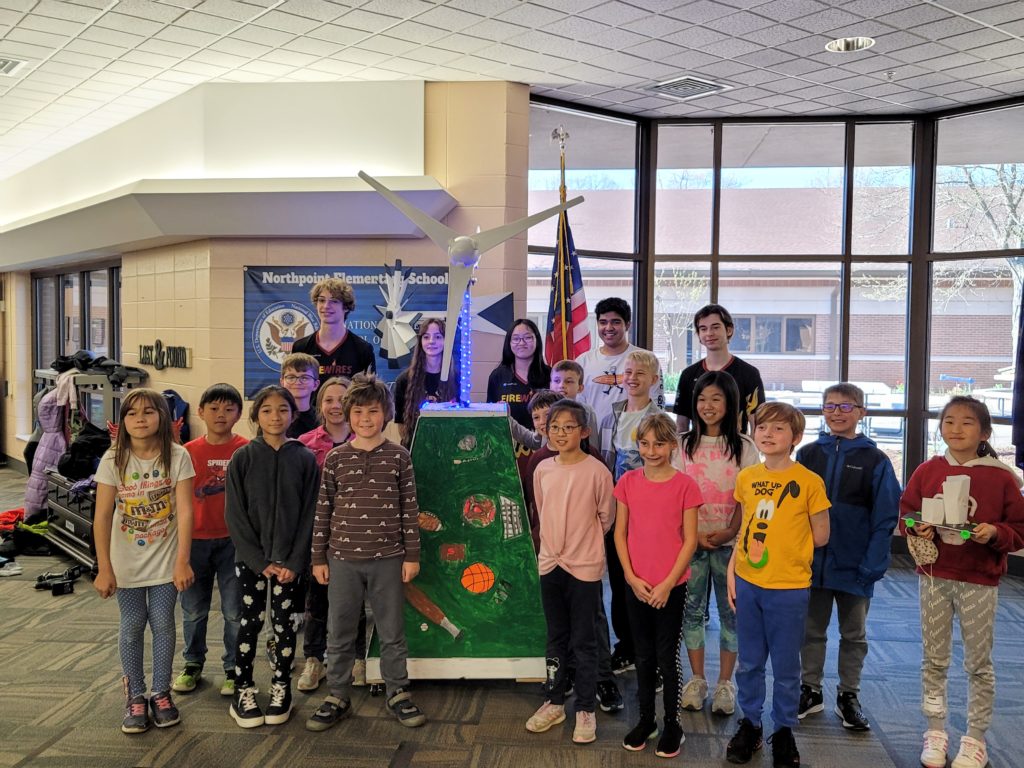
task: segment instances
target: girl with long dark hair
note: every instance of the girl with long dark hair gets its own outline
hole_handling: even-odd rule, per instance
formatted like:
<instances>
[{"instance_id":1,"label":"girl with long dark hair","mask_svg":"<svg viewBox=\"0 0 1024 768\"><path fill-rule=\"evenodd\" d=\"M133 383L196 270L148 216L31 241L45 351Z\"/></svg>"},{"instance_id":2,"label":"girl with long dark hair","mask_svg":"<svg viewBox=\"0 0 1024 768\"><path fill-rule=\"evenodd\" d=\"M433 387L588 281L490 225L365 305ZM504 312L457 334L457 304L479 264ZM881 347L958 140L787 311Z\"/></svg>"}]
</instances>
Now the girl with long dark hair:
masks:
<instances>
[{"instance_id":1,"label":"girl with long dark hair","mask_svg":"<svg viewBox=\"0 0 1024 768\"><path fill-rule=\"evenodd\" d=\"M532 429L532 418L527 406L534 391L549 387L551 368L543 362L542 339L539 329L532 320L521 318L515 320L506 334L502 354L502 362L490 373L487 390L487 402L506 402L509 407L509 413L519 424L528 429Z\"/></svg>"},{"instance_id":2,"label":"girl with long dark hair","mask_svg":"<svg viewBox=\"0 0 1024 768\"><path fill-rule=\"evenodd\" d=\"M441 367L446 331L445 321L441 318L424 318L418 326L416 343L409 368L401 373L395 383L394 393L395 401L395 423L400 424L403 446L410 447L422 404L426 402L450 402L458 400L460 379L458 367L454 358L448 381L441 381Z\"/></svg>"}]
</instances>

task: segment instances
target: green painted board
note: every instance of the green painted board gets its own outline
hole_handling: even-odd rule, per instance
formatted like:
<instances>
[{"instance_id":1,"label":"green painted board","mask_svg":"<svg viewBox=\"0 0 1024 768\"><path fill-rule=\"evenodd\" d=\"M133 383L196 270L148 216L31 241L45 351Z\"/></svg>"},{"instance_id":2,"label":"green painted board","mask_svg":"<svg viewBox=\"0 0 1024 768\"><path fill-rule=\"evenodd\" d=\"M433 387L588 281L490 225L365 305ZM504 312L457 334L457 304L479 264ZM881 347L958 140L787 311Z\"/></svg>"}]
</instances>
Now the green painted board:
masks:
<instances>
[{"instance_id":1,"label":"green painted board","mask_svg":"<svg viewBox=\"0 0 1024 768\"><path fill-rule=\"evenodd\" d=\"M411 678L501 677L543 677L546 628L541 604L538 570L505 408L494 404L466 409L447 406L426 407L417 423L412 449L420 511L421 571L407 594L405 617ZM371 645L368 672L371 678L378 669L379 646L375 638Z\"/></svg>"}]
</instances>

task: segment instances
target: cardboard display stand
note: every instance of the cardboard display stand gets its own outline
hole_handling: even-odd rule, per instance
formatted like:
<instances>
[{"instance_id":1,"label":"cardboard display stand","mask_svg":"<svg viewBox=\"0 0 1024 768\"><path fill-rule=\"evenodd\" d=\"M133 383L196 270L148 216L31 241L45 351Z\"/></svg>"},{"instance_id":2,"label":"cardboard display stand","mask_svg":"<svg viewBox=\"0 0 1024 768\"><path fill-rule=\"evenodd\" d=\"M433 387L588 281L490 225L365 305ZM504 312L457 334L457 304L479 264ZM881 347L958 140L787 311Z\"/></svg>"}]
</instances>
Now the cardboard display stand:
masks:
<instances>
[{"instance_id":1,"label":"cardboard display stand","mask_svg":"<svg viewBox=\"0 0 1024 768\"><path fill-rule=\"evenodd\" d=\"M544 678L546 631L540 597L539 576L505 405L479 404L466 407L426 405L417 423L412 449L420 513L421 573L407 588L404 611L409 653L409 674L412 679L507 678ZM368 680L379 680L379 642L373 637L366 666Z\"/></svg>"}]
</instances>

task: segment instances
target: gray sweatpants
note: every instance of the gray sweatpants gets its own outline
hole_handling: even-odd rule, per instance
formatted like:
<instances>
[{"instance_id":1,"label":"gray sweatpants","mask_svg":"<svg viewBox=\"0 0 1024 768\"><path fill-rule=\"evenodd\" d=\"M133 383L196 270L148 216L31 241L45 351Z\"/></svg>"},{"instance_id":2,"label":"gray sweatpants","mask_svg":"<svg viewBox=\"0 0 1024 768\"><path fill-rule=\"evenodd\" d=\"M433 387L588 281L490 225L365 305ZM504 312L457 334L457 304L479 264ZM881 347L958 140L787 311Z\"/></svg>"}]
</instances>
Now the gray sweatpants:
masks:
<instances>
[{"instance_id":1,"label":"gray sweatpants","mask_svg":"<svg viewBox=\"0 0 1024 768\"><path fill-rule=\"evenodd\" d=\"M991 654L998 592L998 588L926 576L920 576L920 607L923 650L922 669L922 711L928 721L928 729L945 730L947 711L947 675L952 655L953 623L954 613L959 617L964 653L964 668L968 678L967 735L983 741L992 717L995 689L995 677Z\"/></svg>"},{"instance_id":2,"label":"gray sweatpants","mask_svg":"<svg viewBox=\"0 0 1024 768\"><path fill-rule=\"evenodd\" d=\"M840 639L838 662L838 693L858 693L864 661L868 651L866 631L866 619L870 603L870 598L822 588L811 587L802 652L802 683L820 692L822 687L828 629L831 619L833 602L837 605Z\"/></svg>"},{"instance_id":3,"label":"gray sweatpants","mask_svg":"<svg viewBox=\"0 0 1024 768\"><path fill-rule=\"evenodd\" d=\"M330 694L340 699L350 698L356 638L360 612L365 598L370 602L381 651L381 674L385 682L387 697L391 697L397 689L409 685L407 670L407 647L403 614L405 600L402 579L403 558L397 557L379 560L329 560L330 573L328 586L327 681Z\"/></svg>"}]
</instances>

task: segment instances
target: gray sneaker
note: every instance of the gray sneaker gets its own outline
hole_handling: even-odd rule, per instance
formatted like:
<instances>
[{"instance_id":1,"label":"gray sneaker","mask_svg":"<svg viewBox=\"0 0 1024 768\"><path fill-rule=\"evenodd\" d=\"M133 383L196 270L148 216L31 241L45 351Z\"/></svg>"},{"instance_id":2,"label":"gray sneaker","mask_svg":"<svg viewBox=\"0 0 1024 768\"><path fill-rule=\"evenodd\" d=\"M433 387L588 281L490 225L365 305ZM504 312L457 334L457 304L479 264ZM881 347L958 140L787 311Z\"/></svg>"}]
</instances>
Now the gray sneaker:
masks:
<instances>
[{"instance_id":1,"label":"gray sneaker","mask_svg":"<svg viewBox=\"0 0 1024 768\"><path fill-rule=\"evenodd\" d=\"M736 685L730 680L728 681L719 681L713 693L711 710L713 714L722 715L731 715L735 712L736 696Z\"/></svg>"},{"instance_id":2,"label":"gray sneaker","mask_svg":"<svg viewBox=\"0 0 1024 768\"><path fill-rule=\"evenodd\" d=\"M163 691L152 695L149 703L152 714L152 721L159 728L169 727L180 723L180 715L178 710L173 701L169 692Z\"/></svg>"},{"instance_id":3,"label":"gray sneaker","mask_svg":"<svg viewBox=\"0 0 1024 768\"><path fill-rule=\"evenodd\" d=\"M708 693L708 683L703 677L692 677L684 687L681 694L681 705L683 709L694 711L698 711L702 710Z\"/></svg>"},{"instance_id":4,"label":"gray sneaker","mask_svg":"<svg viewBox=\"0 0 1024 768\"><path fill-rule=\"evenodd\" d=\"M144 695L139 695L127 699L124 717L121 728L122 732L129 734L136 734L145 732L149 728L148 709L147 701Z\"/></svg>"}]
</instances>

